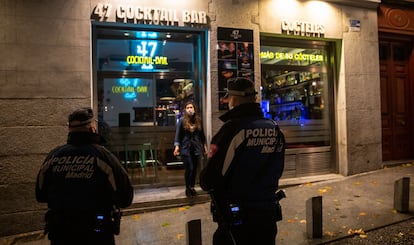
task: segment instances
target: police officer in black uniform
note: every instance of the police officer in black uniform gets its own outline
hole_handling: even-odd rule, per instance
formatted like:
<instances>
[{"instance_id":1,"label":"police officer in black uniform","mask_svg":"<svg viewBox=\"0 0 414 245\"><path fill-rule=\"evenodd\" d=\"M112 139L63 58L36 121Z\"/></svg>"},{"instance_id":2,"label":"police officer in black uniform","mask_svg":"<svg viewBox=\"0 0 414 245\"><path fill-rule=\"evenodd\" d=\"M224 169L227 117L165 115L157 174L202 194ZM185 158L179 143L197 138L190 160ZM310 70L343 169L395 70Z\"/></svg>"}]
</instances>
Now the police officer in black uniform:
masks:
<instances>
[{"instance_id":1,"label":"police officer in black uniform","mask_svg":"<svg viewBox=\"0 0 414 245\"><path fill-rule=\"evenodd\" d=\"M220 245L232 244L242 245L246 244L274 245L276 240L277 228L276 222L281 219L281 210L276 192L278 188L278 183L284 169L285 137L276 123L272 120L264 118L260 105L256 101L256 93L253 82L245 78L234 78L227 81L227 93L230 110L220 117L224 124L217 134L212 138L207 164L200 174L200 186L211 194L213 219L219 224L213 238L213 245Z\"/></svg>"},{"instance_id":2,"label":"police officer in black uniform","mask_svg":"<svg viewBox=\"0 0 414 245\"><path fill-rule=\"evenodd\" d=\"M46 225L45 230L50 240L52 245L83 244L115 245L114 234L119 234L120 216L119 208L124 208L132 204L133 190L126 171L115 156L103 146L99 145L100 138L96 131L97 126L92 109L88 108L81 108L69 115L68 125L69 129L67 144L56 148L50 152L43 163L37 176L36 191L36 198L38 202L44 202L48 204L48 211L45 216Z\"/></svg>"}]
</instances>

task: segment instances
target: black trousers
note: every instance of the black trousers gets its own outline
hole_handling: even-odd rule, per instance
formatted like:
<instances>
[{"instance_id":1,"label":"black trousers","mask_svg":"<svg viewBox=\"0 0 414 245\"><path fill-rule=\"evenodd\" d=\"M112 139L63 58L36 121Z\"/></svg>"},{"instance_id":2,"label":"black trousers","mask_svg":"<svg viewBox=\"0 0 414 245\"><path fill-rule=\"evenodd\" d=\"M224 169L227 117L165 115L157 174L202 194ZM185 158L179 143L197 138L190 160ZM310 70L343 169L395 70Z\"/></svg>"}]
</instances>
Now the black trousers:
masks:
<instances>
[{"instance_id":1,"label":"black trousers","mask_svg":"<svg viewBox=\"0 0 414 245\"><path fill-rule=\"evenodd\" d=\"M247 217L243 220L243 224L237 226L227 227L224 225L219 225L218 229L215 232L213 238L213 245L254 245L258 244L263 245L276 245L277 226L275 218L270 216L257 215L257 218L253 213L251 217Z\"/></svg>"},{"instance_id":2,"label":"black trousers","mask_svg":"<svg viewBox=\"0 0 414 245\"><path fill-rule=\"evenodd\" d=\"M200 156L195 155L192 153L191 152L191 156L181 156L184 164L185 171L184 175L185 179L185 184L187 188L194 187L195 185L197 175L197 171L200 161Z\"/></svg>"}]
</instances>

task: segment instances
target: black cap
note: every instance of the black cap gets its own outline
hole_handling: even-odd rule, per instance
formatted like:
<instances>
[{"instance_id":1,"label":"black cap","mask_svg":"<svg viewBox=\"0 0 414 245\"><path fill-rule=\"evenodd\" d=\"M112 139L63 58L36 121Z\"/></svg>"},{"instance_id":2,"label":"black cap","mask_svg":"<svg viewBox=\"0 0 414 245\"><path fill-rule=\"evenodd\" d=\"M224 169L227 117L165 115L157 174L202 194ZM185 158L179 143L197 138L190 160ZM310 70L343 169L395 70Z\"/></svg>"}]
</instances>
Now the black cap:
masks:
<instances>
[{"instance_id":1,"label":"black cap","mask_svg":"<svg viewBox=\"0 0 414 245\"><path fill-rule=\"evenodd\" d=\"M257 94L256 89L255 91L254 83L250 80L246 78L242 77L239 77L235 78L230 78L227 82L227 92L225 96L226 97L228 97L228 95L245 97L246 96L251 96Z\"/></svg>"},{"instance_id":2,"label":"black cap","mask_svg":"<svg viewBox=\"0 0 414 245\"><path fill-rule=\"evenodd\" d=\"M93 117L94 117L93 110L90 108L80 108L82 109L78 109L71 113L68 118L68 124L69 128L72 128L84 126L88 124L94 120Z\"/></svg>"}]
</instances>

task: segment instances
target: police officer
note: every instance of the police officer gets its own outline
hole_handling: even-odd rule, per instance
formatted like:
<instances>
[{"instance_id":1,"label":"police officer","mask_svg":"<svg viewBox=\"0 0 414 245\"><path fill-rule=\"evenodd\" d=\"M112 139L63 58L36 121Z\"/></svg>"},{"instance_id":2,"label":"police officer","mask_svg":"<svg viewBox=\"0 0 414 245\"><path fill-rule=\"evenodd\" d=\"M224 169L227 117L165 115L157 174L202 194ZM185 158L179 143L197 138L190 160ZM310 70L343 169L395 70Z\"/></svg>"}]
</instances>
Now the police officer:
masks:
<instances>
[{"instance_id":1,"label":"police officer","mask_svg":"<svg viewBox=\"0 0 414 245\"><path fill-rule=\"evenodd\" d=\"M50 152L43 163L37 176L36 191L36 201L47 203L49 209L45 216L46 225L45 232L47 232L52 245L81 244L115 245L114 234L119 232L120 213L117 209L129 206L133 198L133 189L130 183L127 173L115 156L104 147L99 144L100 138L96 131L97 126L92 109L88 108L83 108L75 111L69 115L68 125L69 129L67 144L58 147Z\"/></svg>"},{"instance_id":2,"label":"police officer","mask_svg":"<svg viewBox=\"0 0 414 245\"><path fill-rule=\"evenodd\" d=\"M281 219L281 212L276 193L279 179L282 174L284 167L285 142L284 137L278 126L273 120L265 119L260 106L256 101L256 93L253 82L245 78L234 78L227 81L227 96L230 110L220 117L224 124L219 131L212 139L207 164L200 174L200 185L202 189L210 192L212 199L212 205L213 219L218 223L218 227L213 237L213 244L235 244L239 245L246 244L274 245L277 232L276 222Z\"/></svg>"}]
</instances>

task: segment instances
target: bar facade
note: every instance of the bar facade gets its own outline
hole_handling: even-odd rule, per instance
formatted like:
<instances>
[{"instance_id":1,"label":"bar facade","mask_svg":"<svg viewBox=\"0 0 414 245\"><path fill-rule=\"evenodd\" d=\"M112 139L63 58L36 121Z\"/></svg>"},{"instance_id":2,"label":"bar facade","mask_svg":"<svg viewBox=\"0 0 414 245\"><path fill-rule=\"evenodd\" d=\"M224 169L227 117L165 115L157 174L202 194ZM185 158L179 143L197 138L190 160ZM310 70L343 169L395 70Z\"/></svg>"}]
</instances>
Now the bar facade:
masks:
<instances>
[{"instance_id":1,"label":"bar facade","mask_svg":"<svg viewBox=\"0 0 414 245\"><path fill-rule=\"evenodd\" d=\"M288 145L284 178L297 178L335 173L347 176L380 168L382 163L381 112L377 8L380 1L297 1L263 0L212 1L136 0L129 1L61 0L47 2L3 0L0 14L5 21L0 28L0 50L4 58L0 62L0 115L0 141L3 146L0 150L0 199L0 224L11 224L0 228L0 236L41 229L45 205L37 204L34 198L34 185L38 169L47 153L57 145L65 144L67 132L66 120L69 113L79 107L91 106L98 113L99 131L106 140L106 146L117 155L131 174L134 185L147 187L181 185L183 181L180 159L172 156L175 127L185 101L194 101L201 114L208 142L222 124L218 118L228 109L224 96L227 78L238 76L248 77L254 81L265 116L278 122L286 135Z\"/></svg>"}]
</instances>

